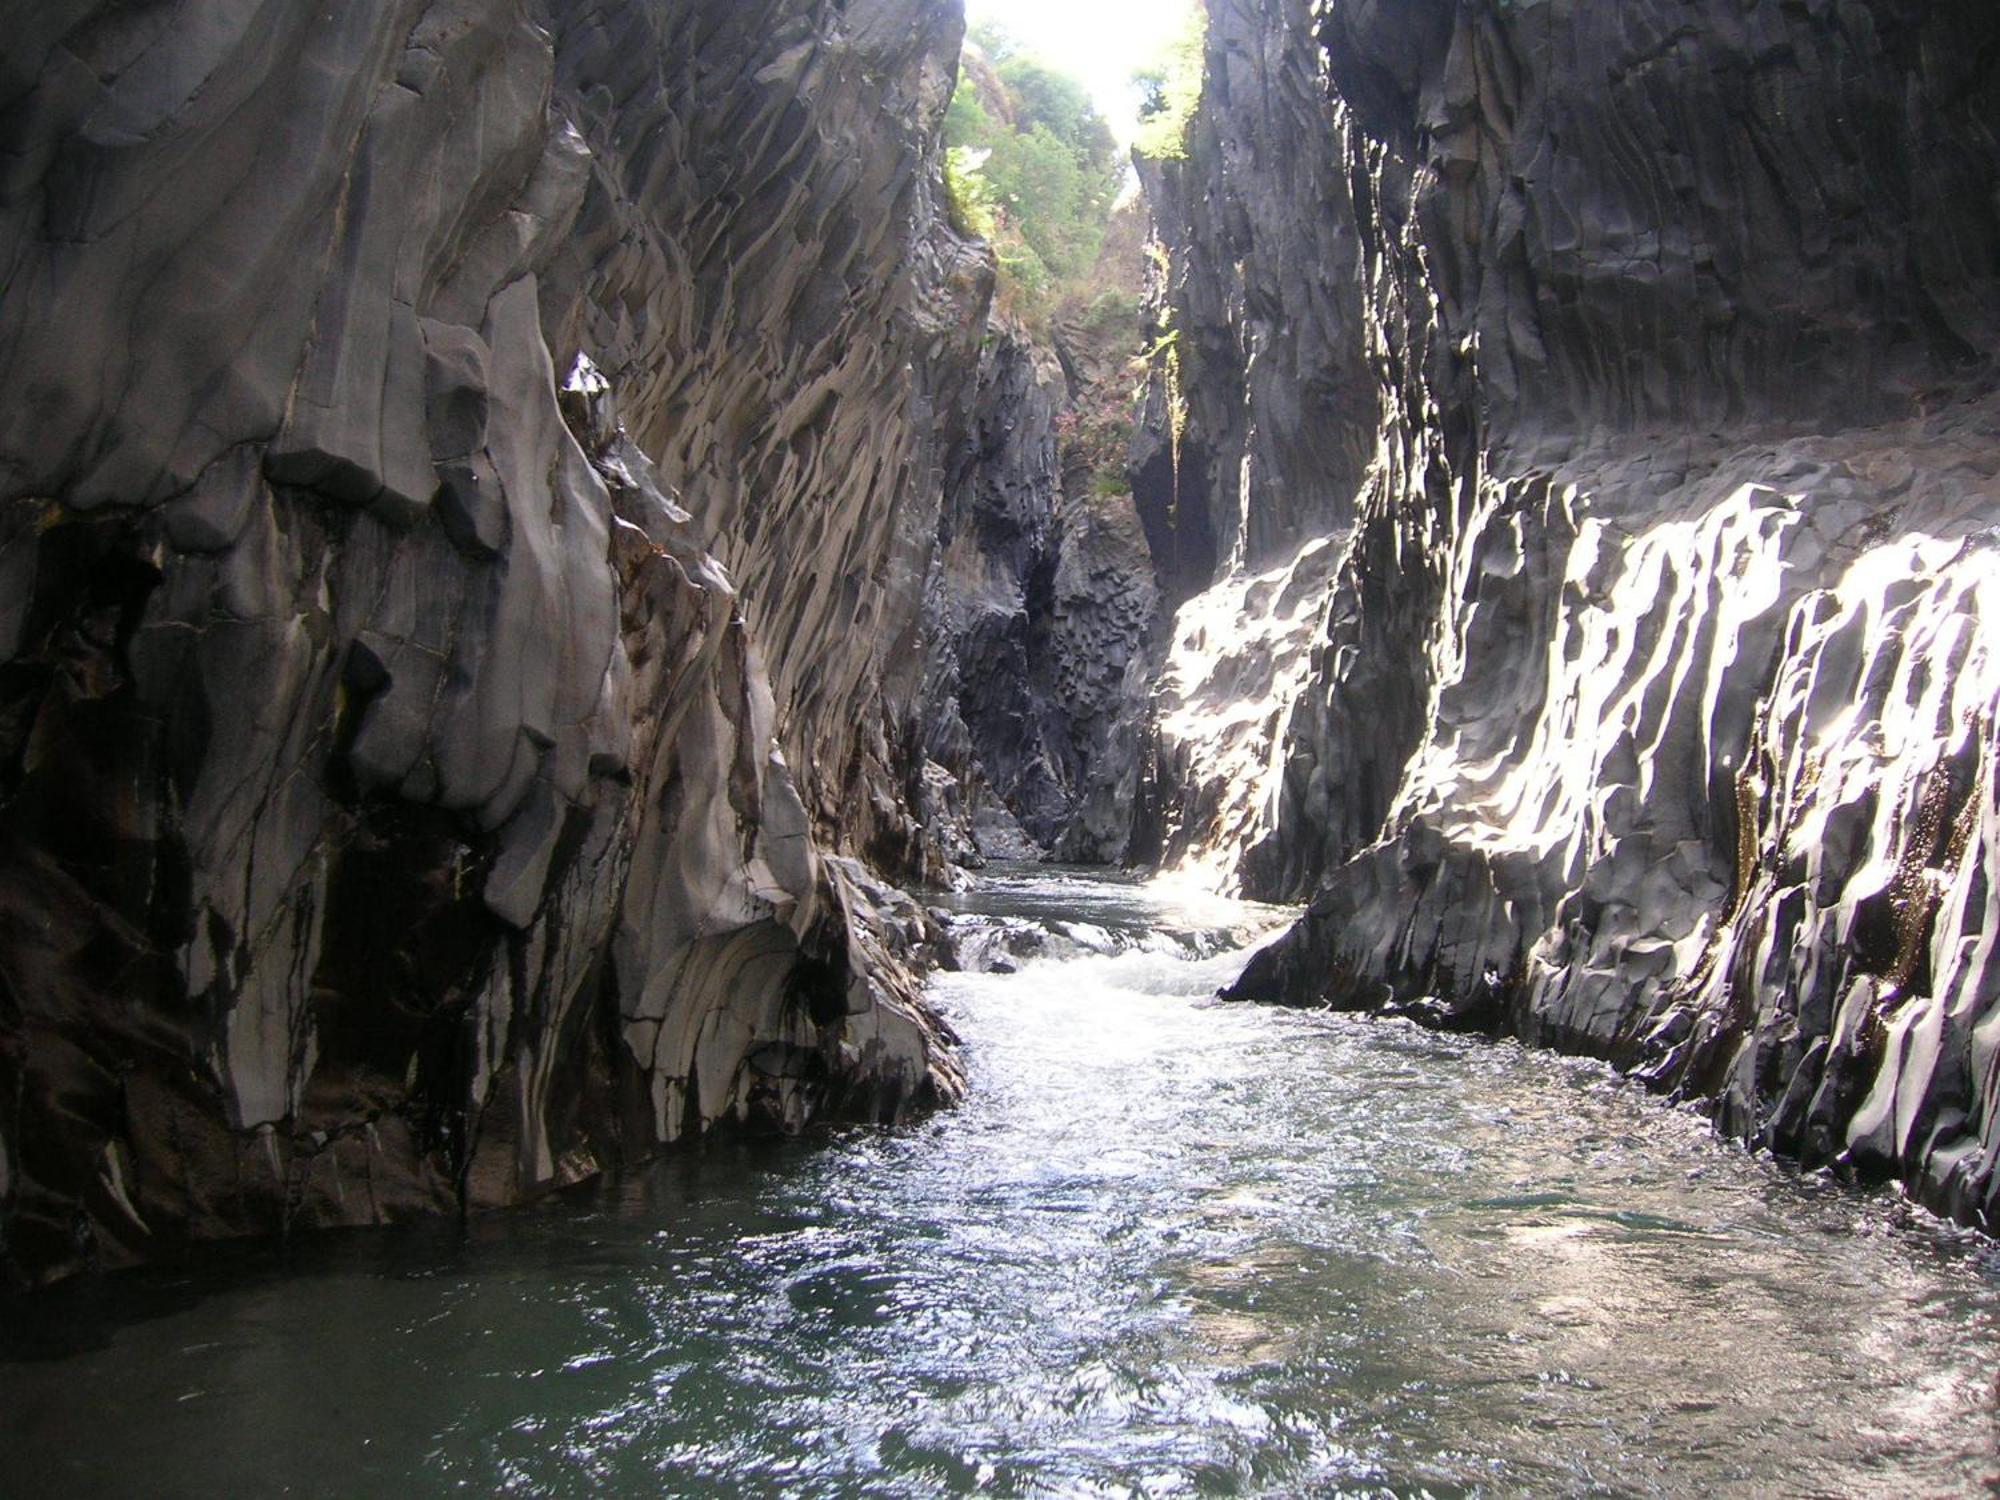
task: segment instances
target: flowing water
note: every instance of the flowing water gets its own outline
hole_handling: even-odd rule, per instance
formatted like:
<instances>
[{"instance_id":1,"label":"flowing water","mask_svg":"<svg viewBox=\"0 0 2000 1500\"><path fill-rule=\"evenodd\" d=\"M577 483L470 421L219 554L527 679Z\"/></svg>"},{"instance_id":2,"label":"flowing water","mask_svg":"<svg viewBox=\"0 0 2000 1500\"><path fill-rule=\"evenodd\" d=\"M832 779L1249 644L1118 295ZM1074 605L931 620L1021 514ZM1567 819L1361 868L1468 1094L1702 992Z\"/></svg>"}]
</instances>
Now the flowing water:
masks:
<instances>
[{"instance_id":1,"label":"flowing water","mask_svg":"<svg viewBox=\"0 0 2000 1500\"><path fill-rule=\"evenodd\" d=\"M1993 1254L1871 1200L1761 1164L1592 1065L1385 1023L1211 1003L1275 913L1167 898L1138 885L1016 873L961 903L988 957L1036 948L1013 972L944 976L934 992L967 1041L975 1092L966 1107L904 1132L850 1132L814 1143L726 1144L567 1201L457 1229L322 1238L288 1255L221 1251L200 1278L149 1272L11 1309L0 1369L0 1495L701 1495L1968 1494L1996 1470L1993 1401L2000 1280Z\"/></svg>"}]
</instances>

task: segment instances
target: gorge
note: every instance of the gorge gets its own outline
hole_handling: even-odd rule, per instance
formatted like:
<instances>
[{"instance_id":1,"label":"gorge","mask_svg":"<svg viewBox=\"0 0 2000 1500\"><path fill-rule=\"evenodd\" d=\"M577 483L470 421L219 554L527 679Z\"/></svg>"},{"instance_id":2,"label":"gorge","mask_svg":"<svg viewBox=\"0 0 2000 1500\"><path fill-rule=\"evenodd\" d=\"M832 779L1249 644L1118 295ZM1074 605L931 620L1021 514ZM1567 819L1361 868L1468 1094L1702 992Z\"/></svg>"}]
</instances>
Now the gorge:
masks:
<instances>
[{"instance_id":1,"label":"gorge","mask_svg":"<svg viewBox=\"0 0 2000 1500\"><path fill-rule=\"evenodd\" d=\"M1724 1130L1790 1155L1886 1177L1966 1223L1990 1223L1999 1183L1995 727L1996 485L1996 20L1969 7L1547 5L1219 7L1208 96L1249 102L1205 115L1156 196L1176 249L1190 461L1228 576L1182 615L1161 718L1173 847L1204 855L1261 897L1310 900L1301 926L1254 961L1233 994L1401 1010L1604 1056L1685 1098L1709 1099ZM1214 681L1265 686L1268 719L1214 731Z\"/></svg>"},{"instance_id":2,"label":"gorge","mask_svg":"<svg viewBox=\"0 0 2000 1500\"><path fill-rule=\"evenodd\" d=\"M263 1243L392 1226L384 1277L421 1276L427 1223L471 1224L464 1295L602 1231L640 1297L569 1285L606 1327L669 1318L681 1285L644 1269L649 1234L694 1266L754 1247L707 1292L705 1333L598 1342L501 1318L519 1359L413 1353L490 1377L609 1349L619 1378L552 1415L461 1412L363 1472L377 1485L561 1490L558 1472L469 1456L488 1425L546 1418L600 1476L785 1492L1561 1491L1967 1488L1989 1457L2000 1114L2000 13L1983 0L1211 0L1177 77L1157 82L1131 193L1069 257L1070 293L1022 291L1020 204L979 200L947 115L976 98L988 128L1040 128L952 0L385 0L323 8L254 0L0 4L0 951L0 1281L34 1359L45 1312L180 1267L228 1309ZM664 1391L774 1298L793 1365L696 1413L836 1387L798 1444L858 1423L877 1445L790 1463L779 1448L632 1415ZM1756 1357L1800 1402L1798 1468L1729 1434L1614 1333L1764 1316ZM1052 1311L1010 1344L1019 1410L952 1350L1013 1316L980 1301L971 1333L902 1235ZM18 1452L54 1464L103 1413L25 1394L27 1364L0 1360ZM1463 1345L1391 1301L1453 1303L1459 1276L1519 1281L1519 1323ZM1560 1433L1608 1433L1553 1469L1477 1391L1492 1364ZM275 1318L302 1342L363 1251L325 1248ZM198 1401L148 1440L192 1454L234 1420ZM1640 1434L1657 1418L1676 1444L1723 1443L1711 1467L1659 1469ZM1449 1376L1383 1375L1395 1337L1436 1341ZM1567 1332L1541 1365L1502 1352L1536 1318ZM1123 878L1025 873L1033 862L1162 873L1144 898ZM1343 1300L1381 1336L1341 1346L1318 1320ZM1861 1369L1874 1283L1897 1351ZM222 1463L189 1468L187 1493L265 1482ZM1049 1290L1109 1244L1100 1295ZM963 1397L962 1423L881 1413ZM920 1359L876 1347L907 1316ZM76 1459L86 1491L134 1482ZM1113 1329L1086 1348L1053 1319ZM273 1430L321 1430L280 1401Z\"/></svg>"}]
</instances>

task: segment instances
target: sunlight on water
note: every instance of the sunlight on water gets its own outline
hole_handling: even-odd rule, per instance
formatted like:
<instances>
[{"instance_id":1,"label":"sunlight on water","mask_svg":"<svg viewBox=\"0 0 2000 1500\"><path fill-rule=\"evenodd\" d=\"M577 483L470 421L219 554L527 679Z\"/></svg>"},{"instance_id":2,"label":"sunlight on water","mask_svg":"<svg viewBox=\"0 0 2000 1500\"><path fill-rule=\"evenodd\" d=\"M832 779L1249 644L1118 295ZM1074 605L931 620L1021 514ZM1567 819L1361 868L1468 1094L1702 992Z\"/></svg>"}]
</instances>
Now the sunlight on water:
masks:
<instances>
[{"instance_id":1,"label":"sunlight on water","mask_svg":"<svg viewBox=\"0 0 2000 1500\"><path fill-rule=\"evenodd\" d=\"M317 1241L286 1261L235 1251L208 1277L138 1277L50 1302L10 1335L0 1374L0 1494L1075 1495L1966 1493L1996 1468L1991 1390L1999 1290L1988 1253L1849 1193L1757 1163L1593 1065L1346 1017L1225 1006L1210 998L1283 915L1126 881L1004 872L956 902L976 948L1016 971L941 975L934 994L966 1039L975 1092L965 1108L904 1133L852 1132L815 1143L723 1144L561 1203L473 1226Z\"/></svg>"}]
</instances>

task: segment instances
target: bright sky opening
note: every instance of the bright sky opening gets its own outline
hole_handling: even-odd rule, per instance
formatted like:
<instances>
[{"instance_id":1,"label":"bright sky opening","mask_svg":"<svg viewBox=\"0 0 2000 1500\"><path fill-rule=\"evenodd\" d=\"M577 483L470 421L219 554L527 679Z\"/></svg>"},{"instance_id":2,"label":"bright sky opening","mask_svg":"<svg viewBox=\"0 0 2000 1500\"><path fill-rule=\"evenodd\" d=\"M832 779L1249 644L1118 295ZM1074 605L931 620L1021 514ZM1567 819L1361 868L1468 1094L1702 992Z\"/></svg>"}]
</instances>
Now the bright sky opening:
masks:
<instances>
[{"instance_id":1,"label":"bright sky opening","mask_svg":"<svg viewBox=\"0 0 2000 1500\"><path fill-rule=\"evenodd\" d=\"M1130 79L1135 70L1154 61L1180 29L1188 7L1180 0L968 0L967 10L970 23L992 22L1004 28L1029 52L1084 84L1120 142L1129 144L1135 129L1139 96Z\"/></svg>"}]
</instances>

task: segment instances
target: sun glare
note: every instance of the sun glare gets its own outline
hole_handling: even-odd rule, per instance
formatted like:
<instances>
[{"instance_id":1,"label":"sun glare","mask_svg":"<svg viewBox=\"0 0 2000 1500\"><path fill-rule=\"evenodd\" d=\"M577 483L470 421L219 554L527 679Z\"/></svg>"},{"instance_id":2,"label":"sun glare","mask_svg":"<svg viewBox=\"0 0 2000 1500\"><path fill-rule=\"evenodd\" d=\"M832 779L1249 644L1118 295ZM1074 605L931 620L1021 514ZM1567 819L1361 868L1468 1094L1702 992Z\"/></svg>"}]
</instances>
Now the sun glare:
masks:
<instances>
[{"instance_id":1,"label":"sun glare","mask_svg":"<svg viewBox=\"0 0 2000 1500\"><path fill-rule=\"evenodd\" d=\"M1195 0L970 0L967 9L970 24L1001 27L1026 51L1078 80L1088 89L1099 111L1122 145L1130 143L1137 128L1141 94L1132 77L1136 71L1155 61L1185 27L1187 14Z\"/></svg>"}]
</instances>

